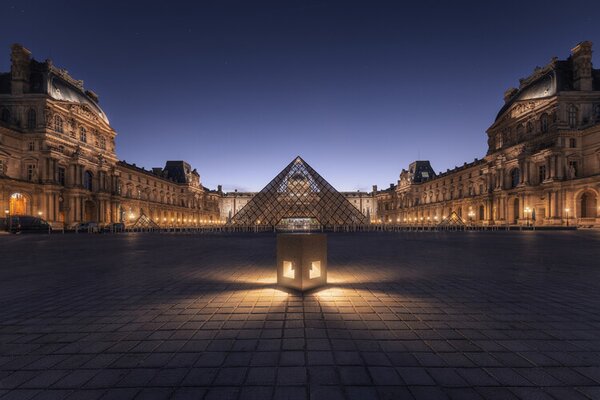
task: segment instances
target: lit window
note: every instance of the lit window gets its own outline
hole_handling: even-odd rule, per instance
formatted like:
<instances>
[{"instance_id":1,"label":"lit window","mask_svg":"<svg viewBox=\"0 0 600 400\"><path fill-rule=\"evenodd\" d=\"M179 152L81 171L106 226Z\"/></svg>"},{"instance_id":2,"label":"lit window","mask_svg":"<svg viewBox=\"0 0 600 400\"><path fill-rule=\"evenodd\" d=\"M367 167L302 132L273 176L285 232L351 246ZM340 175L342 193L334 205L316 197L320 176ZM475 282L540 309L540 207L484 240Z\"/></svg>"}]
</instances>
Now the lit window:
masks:
<instances>
[{"instance_id":1,"label":"lit window","mask_svg":"<svg viewBox=\"0 0 600 400\"><path fill-rule=\"evenodd\" d=\"M294 279L295 277L295 271L293 268L293 263L290 261L283 261L283 276L290 279Z\"/></svg>"},{"instance_id":2,"label":"lit window","mask_svg":"<svg viewBox=\"0 0 600 400\"><path fill-rule=\"evenodd\" d=\"M309 271L309 279L319 278L321 275L321 261L314 261L311 263L311 267Z\"/></svg>"}]
</instances>

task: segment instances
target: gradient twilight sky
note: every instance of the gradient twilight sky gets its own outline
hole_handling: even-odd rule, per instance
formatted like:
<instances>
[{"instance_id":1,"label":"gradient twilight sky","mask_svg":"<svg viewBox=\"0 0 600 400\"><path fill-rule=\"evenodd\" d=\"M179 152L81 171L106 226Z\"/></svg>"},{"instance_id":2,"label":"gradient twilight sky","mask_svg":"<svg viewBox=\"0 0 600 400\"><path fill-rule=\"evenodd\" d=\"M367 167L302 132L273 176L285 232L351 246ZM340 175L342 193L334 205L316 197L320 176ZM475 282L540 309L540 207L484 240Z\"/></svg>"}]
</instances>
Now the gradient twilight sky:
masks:
<instances>
[{"instance_id":1,"label":"gradient twilight sky","mask_svg":"<svg viewBox=\"0 0 600 400\"><path fill-rule=\"evenodd\" d=\"M600 1L572 1L555 6L549 1L402 2L398 1L260 1L242 0L134 2L114 1L1 1L0 6L0 71L10 70L10 44L18 41L30 49L37 60L49 58L100 96L100 103L117 133L117 156L145 168L164 165L165 160L185 159L199 170L203 184L211 189L222 183L225 190L259 190L298 154L339 190L369 189L374 184L384 187L397 180L400 170L416 159L429 159L437 172L486 155L486 131L502 104L503 92L555 56L564 59L578 42L590 39L600 51Z\"/></svg>"}]
</instances>

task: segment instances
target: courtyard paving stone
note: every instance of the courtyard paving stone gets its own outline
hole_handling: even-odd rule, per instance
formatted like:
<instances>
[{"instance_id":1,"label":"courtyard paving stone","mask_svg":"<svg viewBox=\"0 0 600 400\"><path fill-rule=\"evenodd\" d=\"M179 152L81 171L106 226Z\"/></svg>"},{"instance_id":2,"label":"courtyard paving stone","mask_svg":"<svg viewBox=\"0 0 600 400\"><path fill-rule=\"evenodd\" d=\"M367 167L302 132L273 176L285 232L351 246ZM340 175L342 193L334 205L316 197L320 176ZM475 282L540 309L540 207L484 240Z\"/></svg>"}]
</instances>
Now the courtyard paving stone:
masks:
<instances>
[{"instance_id":1,"label":"courtyard paving stone","mask_svg":"<svg viewBox=\"0 0 600 400\"><path fill-rule=\"evenodd\" d=\"M275 281L275 239L273 234L236 235L160 234L1 236L0 250L0 399L377 399L600 399L600 231L510 232L438 232L329 234L329 285L303 294L278 287Z\"/></svg>"}]
</instances>

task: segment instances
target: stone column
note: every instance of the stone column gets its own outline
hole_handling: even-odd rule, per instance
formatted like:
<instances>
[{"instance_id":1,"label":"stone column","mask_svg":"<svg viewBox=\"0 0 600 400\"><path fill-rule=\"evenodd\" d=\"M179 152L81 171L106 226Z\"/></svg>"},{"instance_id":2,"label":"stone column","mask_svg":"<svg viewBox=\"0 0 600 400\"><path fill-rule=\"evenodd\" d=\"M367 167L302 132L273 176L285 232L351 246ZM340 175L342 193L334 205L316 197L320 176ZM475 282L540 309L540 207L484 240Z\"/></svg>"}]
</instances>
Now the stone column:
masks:
<instances>
[{"instance_id":1,"label":"stone column","mask_svg":"<svg viewBox=\"0 0 600 400\"><path fill-rule=\"evenodd\" d=\"M555 178L556 174L556 156L552 155L550 158L550 178L553 179Z\"/></svg>"},{"instance_id":2,"label":"stone column","mask_svg":"<svg viewBox=\"0 0 600 400\"><path fill-rule=\"evenodd\" d=\"M564 156L561 154L557 156L557 169L556 173L557 179L561 180L564 178L565 166L565 161Z\"/></svg>"}]
</instances>

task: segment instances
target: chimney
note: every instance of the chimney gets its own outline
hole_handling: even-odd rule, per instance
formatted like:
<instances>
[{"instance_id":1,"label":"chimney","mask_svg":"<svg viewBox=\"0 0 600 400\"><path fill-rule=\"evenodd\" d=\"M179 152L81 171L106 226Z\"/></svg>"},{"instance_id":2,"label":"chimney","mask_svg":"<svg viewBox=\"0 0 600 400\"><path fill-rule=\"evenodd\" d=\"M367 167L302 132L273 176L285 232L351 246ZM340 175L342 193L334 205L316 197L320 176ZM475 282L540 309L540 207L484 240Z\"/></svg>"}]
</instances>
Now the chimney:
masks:
<instances>
[{"instance_id":1,"label":"chimney","mask_svg":"<svg viewBox=\"0 0 600 400\"><path fill-rule=\"evenodd\" d=\"M372 188L372 192L375 194L377 191L377 185L373 185Z\"/></svg>"},{"instance_id":2,"label":"chimney","mask_svg":"<svg viewBox=\"0 0 600 400\"><path fill-rule=\"evenodd\" d=\"M19 44L13 44L11 48L11 94L16 95L23 94L26 90L30 73L31 52Z\"/></svg>"},{"instance_id":3,"label":"chimney","mask_svg":"<svg viewBox=\"0 0 600 400\"><path fill-rule=\"evenodd\" d=\"M593 79L592 76L592 43L589 41L585 41L580 43L575 47L571 51L572 64L573 68L574 89L582 91L591 91Z\"/></svg>"},{"instance_id":4,"label":"chimney","mask_svg":"<svg viewBox=\"0 0 600 400\"><path fill-rule=\"evenodd\" d=\"M217 188L217 190L220 194L222 191L222 185L218 185Z\"/></svg>"}]
</instances>

